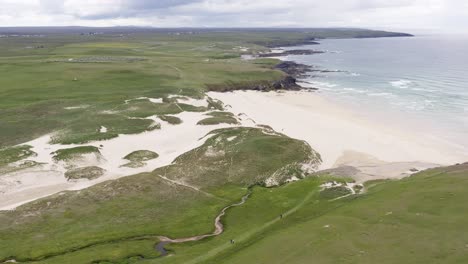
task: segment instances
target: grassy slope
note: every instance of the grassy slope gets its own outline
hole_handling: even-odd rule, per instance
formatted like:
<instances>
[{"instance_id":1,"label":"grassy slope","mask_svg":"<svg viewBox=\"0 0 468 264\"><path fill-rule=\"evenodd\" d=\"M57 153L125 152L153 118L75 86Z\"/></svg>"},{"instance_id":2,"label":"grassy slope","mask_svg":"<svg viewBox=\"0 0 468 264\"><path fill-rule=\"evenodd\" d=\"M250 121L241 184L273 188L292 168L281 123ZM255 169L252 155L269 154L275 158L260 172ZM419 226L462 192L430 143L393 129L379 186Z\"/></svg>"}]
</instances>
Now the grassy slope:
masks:
<instances>
[{"instance_id":1,"label":"grassy slope","mask_svg":"<svg viewBox=\"0 0 468 264\"><path fill-rule=\"evenodd\" d=\"M272 195L265 197L254 195L245 207L232 209L226 220L228 231L218 238L195 245L178 245L172 247L176 254L173 258L169 258L153 263L308 263L312 260L316 263L464 263L468 261L468 232L466 226L466 207L468 176L468 164L431 170L400 181L390 181L371 184L366 194L330 202L325 201L316 193L301 207L295 212L253 236L252 231L274 219L281 212L280 207L289 203L296 204L313 190L315 179L310 179L272 190ZM231 237L239 241L233 246L226 243Z\"/></svg>"},{"instance_id":2,"label":"grassy slope","mask_svg":"<svg viewBox=\"0 0 468 264\"><path fill-rule=\"evenodd\" d=\"M148 241L152 246L158 240L151 236L163 234L178 236L185 235L194 235L212 230L212 218L226 202L188 188L172 184L153 174L142 174L98 185L80 192L71 192L52 196L22 207L12 212L1 212L0 217L0 259L7 259L11 256L15 256L19 260L38 259L67 252L71 252L84 248L84 252L77 252L78 259L73 259L74 254L68 258L71 263L82 263L83 258L94 260L100 259L102 254L107 255L111 252L104 251L114 250L113 242L134 237L150 236ZM101 254L88 256L85 251L94 252L92 245L98 245L103 247ZM62 263L58 258L45 261L45 263ZM152 251L142 250L140 254L153 253ZM124 247L122 255L130 254ZM190 225L190 230L180 227ZM193 223L194 218L199 220Z\"/></svg>"},{"instance_id":3,"label":"grassy slope","mask_svg":"<svg viewBox=\"0 0 468 264\"><path fill-rule=\"evenodd\" d=\"M191 185L213 192L217 192L219 187L228 184L232 184L245 187L263 183L268 178L276 172L310 161L318 165L321 161L320 156L306 143L299 140L293 140L281 134L266 134L263 130L252 128L233 128L212 131L211 136L203 146L180 156L174 161L174 165L167 170L167 177L176 180L180 180ZM295 175L286 171L283 180Z\"/></svg>"},{"instance_id":4,"label":"grassy slope","mask_svg":"<svg viewBox=\"0 0 468 264\"><path fill-rule=\"evenodd\" d=\"M226 229L224 233L217 237L195 243L191 243L170 245L167 247L174 255L170 257L159 259L156 261L147 261L150 263L205 263L209 262L218 263L224 263L223 260L231 253L236 252L246 245L254 243L266 236L274 230L280 230L286 227L290 220L294 222L301 221L312 218L318 215L330 210L339 205L341 201L331 205L320 198L320 184L331 179L327 177L321 178L314 177L280 187L276 188L266 188L258 187L254 188L253 192L247 203L241 207L235 208L229 211L224 221ZM229 244L230 239L234 239L236 243L233 245ZM243 263L257 263L254 261L250 260ZM282 213L284 218L280 219Z\"/></svg>"}]
</instances>

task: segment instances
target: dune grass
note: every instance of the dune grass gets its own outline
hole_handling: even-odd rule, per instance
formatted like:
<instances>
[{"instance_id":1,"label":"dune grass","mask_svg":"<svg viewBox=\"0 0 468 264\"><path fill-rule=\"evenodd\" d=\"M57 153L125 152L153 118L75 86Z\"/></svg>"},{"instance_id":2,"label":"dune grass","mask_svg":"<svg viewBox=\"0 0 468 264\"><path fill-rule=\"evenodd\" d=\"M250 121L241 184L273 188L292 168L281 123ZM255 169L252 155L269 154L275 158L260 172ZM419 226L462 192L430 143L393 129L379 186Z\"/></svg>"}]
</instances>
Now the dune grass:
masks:
<instances>
[{"instance_id":1,"label":"dune grass","mask_svg":"<svg viewBox=\"0 0 468 264\"><path fill-rule=\"evenodd\" d=\"M177 125L182 123L182 120L179 118L175 116L166 115L162 115L157 117L161 118L160 119L168 123L173 125Z\"/></svg>"},{"instance_id":2,"label":"dune grass","mask_svg":"<svg viewBox=\"0 0 468 264\"><path fill-rule=\"evenodd\" d=\"M60 149L58 150L53 153L54 154L53 159L56 161L63 161L72 160L86 154L100 154L99 148L98 148L94 146L79 146L81 147L77 147L65 149Z\"/></svg>"},{"instance_id":3,"label":"dune grass","mask_svg":"<svg viewBox=\"0 0 468 264\"><path fill-rule=\"evenodd\" d=\"M145 150L137 150L139 151L135 151L125 156L124 159L131 161L137 162L141 162L150 160L158 158L160 156L156 153L151 151Z\"/></svg>"},{"instance_id":4,"label":"dune grass","mask_svg":"<svg viewBox=\"0 0 468 264\"><path fill-rule=\"evenodd\" d=\"M140 150L130 153L123 158L131 162L128 163L123 165L123 167L127 167L134 168L142 167L146 165L145 161L147 161L155 159L159 157L160 156L156 153L151 151L145 150Z\"/></svg>"},{"instance_id":5,"label":"dune grass","mask_svg":"<svg viewBox=\"0 0 468 264\"><path fill-rule=\"evenodd\" d=\"M85 179L92 180L101 177L105 172L105 170L99 167L95 166L90 166L88 167L84 167L72 169L70 170L65 173L65 177L69 180L74 180Z\"/></svg>"},{"instance_id":6,"label":"dune grass","mask_svg":"<svg viewBox=\"0 0 468 264\"><path fill-rule=\"evenodd\" d=\"M0 149L0 167L5 166L11 163L19 161L35 155L37 154L31 150L32 146L23 145L21 146L12 147Z\"/></svg>"},{"instance_id":7,"label":"dune grass","mask_svg":"<svg viewBox=\"0 0 468 264\"><path fill-rule=\"evenodd\" d=\"M211 112L206 114L208 117L199 121L196 125L208 125L227 124L239 124L239 121L235 118L233 114L229 112L217 111L215 112Z\"/></svg>"}]
</instances>

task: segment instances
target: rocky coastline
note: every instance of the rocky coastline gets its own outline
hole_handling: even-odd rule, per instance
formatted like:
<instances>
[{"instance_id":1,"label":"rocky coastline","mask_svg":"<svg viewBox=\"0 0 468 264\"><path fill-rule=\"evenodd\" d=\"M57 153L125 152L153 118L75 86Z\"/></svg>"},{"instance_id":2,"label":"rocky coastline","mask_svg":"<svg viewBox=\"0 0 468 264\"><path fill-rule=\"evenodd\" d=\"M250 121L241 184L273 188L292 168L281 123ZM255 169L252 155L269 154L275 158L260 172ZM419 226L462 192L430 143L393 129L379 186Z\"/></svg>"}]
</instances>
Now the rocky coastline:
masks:
<instances>
[{"instance_id":1,"label":"rocky coastline","mask_svg":"<svg viewBox=\"0 0 468 264\"><path fill-rule=\"evenodd\" d=\"M289 90L292 91L297 91L306 89L298 84L298 79L303 79L309 76L310 73L315 72L333 72L328 70L320 70L308 65L297 63L293 61L281 61L272 68L283 72L287 75L280 80L270 81L244 82L230 82L222 84L207 84L208 91L225 92L240 90L269 91ZM326 53L324 51L305 49L296 49L294 50L287 50L280 52L271 52L252 55L254 57L261 58L284 57L290 55L309 55ZM286 44L282 43L281 45L272 44L263 46L271 48L288 47L303 45L316 45L321 44L312 40L316 39L307 39L303 41ZM307 90L318 90L318 88L308 87Z\"/></svg>"},{"instance_id":2,"label":"rocky coastline","mask_svg":"<svg viewBox=\"0 0 468 264\"><path fill-rule=\"evenodd\" d=\"M320 43L316 41L316 38L314 38L310 37L312 38L307 38L299 40L289 41L267 42L269 43L253 43L259 45L264 46L268 48L289 47L291 47L305 45L319 45Z\"/></svg>"},{"instance_id":3,"label":"rocky coastline","mask_svg":"<svg viewBox=\"0 0 468 264\"><path fill-rule=\"evenodd\" d=\"M299 49L297 50L287 50L280 53L267 53L259 54L256 56L265 58L272 57L279 57L293 55L309 55L326 53L323 51L313 50Z\"/></svg>"},{"instance_id":4,"label":"rocky coastline","mask_svg":"<svg viewBox=\"0 0 468 264\"><path fill-rule=\"evenodd\" d=\"M308 73L314 71L313 67L304 64L300 64L293 61L282 61L282 62L278 64L273 68L279 70L280 70L293 77L297 79L306 77Z\"/></svg>"},{"instance_id":5,"label":"rocky coastline","mask_svg":"<svg viewBox=\"0 0 468 264\"><path fill-rule=\"evenodd\" d=\"M289 75L288 75L279 80L273 81L267 81L245 82L230 82L222 84L211 85L207 85L208 91L223 92L227 92L239 90L244 90L265 91L290 90L298 91L303 88L297 84L297 79Z\"/></svg>"}]
</instances>

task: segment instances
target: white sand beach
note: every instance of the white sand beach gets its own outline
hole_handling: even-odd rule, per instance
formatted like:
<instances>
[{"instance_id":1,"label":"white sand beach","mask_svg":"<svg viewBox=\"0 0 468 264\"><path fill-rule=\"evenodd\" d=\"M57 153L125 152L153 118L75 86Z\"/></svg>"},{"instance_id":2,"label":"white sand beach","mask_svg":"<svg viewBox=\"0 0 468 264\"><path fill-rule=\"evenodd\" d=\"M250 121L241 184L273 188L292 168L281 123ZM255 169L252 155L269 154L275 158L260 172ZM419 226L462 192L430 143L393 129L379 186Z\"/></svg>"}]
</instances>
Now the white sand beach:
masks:
<instances>
[{"instance_id":1,"label":"white sand beach","mask_svg":"<svg viewBox=\"0 0 468 264\"><path fill-rule=\"evenodd\" d=\"M411 174L410 169L422 169L461 162L468 160L468 153L461 153L459 149L442 141L435 140L433 136L403 126L397 127L387 124L384 120L378 123L365 118L356 111L329 101L318 94L310 91L269 92L241 91L226 93L209 93L209 96L220 100L231 107L230 111L236 114L244 114L253 119L259 124L269 125L274 129L291 137L307 141L311 146L321 154L323 161L321 169L328 169L343 166L351 166L359 168L361 172L357 180L363 181L376 178L400 178Z\"/></svg>"},{"instance_id":2,"label":"white sand beach","mask_svg":"<svg viewBox=\"0 0 468 264\"><path fill-rule=\"evenodd\" d=\"M254 127L260 125L268 125L278 132L307 142L320 153L323 161L320 170L339 168L338 174L353 177L359 183L374 179L391 178L402 178L420 170L445 165L449 165L468 160L468 154L445 142L436 140L432 135L426 135L416 130L406 127L392 126L383 121L377 122L369 120L353 110L333 103L318 94L308 91L272 92L239 91L227 93L207 93L211 97L224 101L228 111L235 113L242 126ZM135 135L121 135L115 139L84 144L98 147L101 153L100 157L89 156L78 166L99 166L105 170L105 174L99 178L68 181L64 176L68 165L52 160L53 152L59 149L76 147L80 145L69 145L49 144L50 134L23 144L34 146L32 150L39 155L30 159L43 165L4 175L0 178L0 210L11 210L22 204L53 194L68 190L80 190L105 181L149 171L171 164L176 157L203 144L205 135L214 129L232 126L230 125L201 126L196 123L207 116L202 113L185 112L177 115L184 122L179 125L171 125L154 116L149 118L162 125L161 129ZM136 150L149 150L160 154L159 158L147 161L145 166L138 168L122 167L127 161L122 158ZM205 100L187 99L182 101L194 105L207 105Z\"/></svg>"}]
</instances>

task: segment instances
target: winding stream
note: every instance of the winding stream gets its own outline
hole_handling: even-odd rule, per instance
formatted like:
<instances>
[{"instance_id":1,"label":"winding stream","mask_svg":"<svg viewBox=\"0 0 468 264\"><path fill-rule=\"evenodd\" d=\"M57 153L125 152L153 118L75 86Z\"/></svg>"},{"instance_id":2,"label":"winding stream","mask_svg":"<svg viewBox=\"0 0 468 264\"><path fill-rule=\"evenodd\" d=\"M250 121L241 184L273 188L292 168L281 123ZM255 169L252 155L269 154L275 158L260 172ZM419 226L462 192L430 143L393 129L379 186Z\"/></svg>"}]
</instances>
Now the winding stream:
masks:
<instances>
[{"instance_id":1,"label":"winding stream","mask_svg":"<svg viewBox=\"0 0 468 264\"><path fill-rule=\"evenodd\" d=\"M174 243L181 243L193 241L198 241L210 237L217 236L223 233L224 229L223 225L221 222L222 218L226 213L227 210L233 207L236 207L244 204L252 193L250 189L249 192L244 196L242 198L240 202L224 207L215 219L215 230L213 233L184 238L172 239L164 236L160 236L156 237L161 241L155 246L155 250L161 253L161 256L169 255L167 251L164 247L169 244Z\"/></svg>"}]
</instances>

